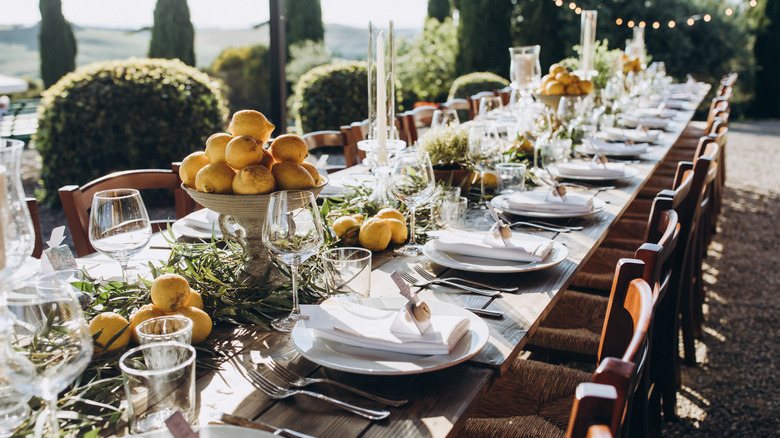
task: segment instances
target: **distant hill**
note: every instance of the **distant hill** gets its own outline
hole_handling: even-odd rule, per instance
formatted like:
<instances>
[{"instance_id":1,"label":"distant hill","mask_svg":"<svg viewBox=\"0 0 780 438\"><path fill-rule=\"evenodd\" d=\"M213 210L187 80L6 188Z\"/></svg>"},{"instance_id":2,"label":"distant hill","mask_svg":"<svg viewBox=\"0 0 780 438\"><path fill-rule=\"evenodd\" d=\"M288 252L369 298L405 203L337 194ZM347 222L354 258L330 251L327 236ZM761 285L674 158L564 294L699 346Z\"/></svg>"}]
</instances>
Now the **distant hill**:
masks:
<instances>
[{"instance_id":1,"label":"distant hill","mask_svg":"<svg viewBox=\"0 0 780 438\"><path fill-rule=\"evenodd\" d=\"M150 30L139 30L92 28L74 26L78 46L77 65L83 65L98 61L146 56L149 46ZM17 26L0 26L0 74L39 79L38 33L39 24L31 27ZM229 30L213 29L196 29L195 41L196 61L199 68L208 68L216 57L226 48L263 44L268 45L270 41L268 26L257 29ZM340 25L326 24L325 29L325 45L336 57L348 59L365 59L367 46L367 29L362 29ZM417 29L396 29L396 38L412 39L420 31Z\"/></svg>"}]
</instances>

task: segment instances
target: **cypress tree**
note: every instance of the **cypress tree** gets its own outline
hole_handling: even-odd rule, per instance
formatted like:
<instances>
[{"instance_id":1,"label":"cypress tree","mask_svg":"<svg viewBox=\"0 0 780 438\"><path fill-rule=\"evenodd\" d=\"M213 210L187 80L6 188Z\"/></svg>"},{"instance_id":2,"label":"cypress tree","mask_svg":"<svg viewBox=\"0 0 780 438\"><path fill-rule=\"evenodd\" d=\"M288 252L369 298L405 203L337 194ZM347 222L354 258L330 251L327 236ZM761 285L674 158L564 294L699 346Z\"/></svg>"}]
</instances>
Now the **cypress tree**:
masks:
<instances>
[{"instance_id":1,"label":"cypress tree","mask_svg":"<svg viewBox=\"0 0 780 438\"><path fill-rule=\"evenodd\" d=\"M477 71L489 71L504 77L509 77L509 59L508 48L512 45L511 32L512 2L505 0L460 0L458 37L459 51L456 61L456 70L459 75Z\"/></svg>"},{"instance_id":2,"label":"cypress tree","mask_svg":"<svg viewBox=\"0 0 780 438\"><path fill-rule=\"evenodd\" d=\"M194 39L194 29L190 19L190 13L186 0L157 0L154 12L154 20L148 57L155 58L179 59L187 65L195 66Z\"/></svg>"},{"instance_id":3,"label":"cypress tree","mask_svg":"<svg viewBox=\"0 0 780 438\"><path fill-rule=\"evenodd\" d=\"M295 43L301 42L308 40L319 42L323 41L324 37L324 28L322 20L321 4L319 0L285 0L285 23L286 43L289 51L289 46Z\"/></svg>"},{"instance_id":4,"label":"cypress tree","mask_svg":"<svg viewBox=\"0 0 780 438\"><path fill-rule=\"evenodd\" d=\"M780 85L777 80L780 76L780 63L776 60L780 59L780 3L776 0L763 0L756 8L755 14L759 16L754 49L754 55L756 63L755 84L755 101L754 105L757 116L775 118L780 117Z\"/></svg>"},{"instance_id":5,"label":"cypress tree","mask_svg":"<svg viewBox=\"0 0 780 438\"><path fill-rule=\"evenodd\" d=\"M445 19L450 16L451 12L451 7L450 0L428 0L428 11L427 13L429 18L433 18L443 23Z\"/></svg>"},{"instance_id":6,"label":"cypress tree","mask_svg":"<svg viewBox=\"0 0 780 438\"><path fill-rule=\"evenodd\" d=\"M61 5L61 0L40 0L39 6L41 14L41 23L39 37L41 65L41 77L44 84L44 88L48 88L57 82L61 77L75 69L75 61L77 49L75 37L71 27L62 14Z\"/></svg>"}]
</instances>

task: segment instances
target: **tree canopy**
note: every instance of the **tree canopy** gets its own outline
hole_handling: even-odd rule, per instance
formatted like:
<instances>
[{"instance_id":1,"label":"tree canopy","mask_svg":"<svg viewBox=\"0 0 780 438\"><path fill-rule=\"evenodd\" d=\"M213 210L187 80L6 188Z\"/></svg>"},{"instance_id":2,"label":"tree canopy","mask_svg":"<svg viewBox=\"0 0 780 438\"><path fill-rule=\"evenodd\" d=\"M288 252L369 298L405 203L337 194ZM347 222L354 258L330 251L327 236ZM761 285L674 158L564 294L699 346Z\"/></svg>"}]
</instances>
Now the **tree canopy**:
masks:
<instances>
[{"instance_id":1,"label":"tree canopy","mask_svg":"<svg viewBox=\"0 0 780 438\"><path fill-rule=\"evenodd\" d=\"M77 48L75 37L71 27L62 14L61 0L40 0L39 6L41 14L41 23L39 36L41 68L41 77L44 84L44 88L48 88L57 82L61 77L75 69L75 63Z\"/></svg>"},{"instance_id":2,"label":"tree canopy","mask_svg":"<svg viewBox=\"0 0 780 438\"><path fill-rule=\"evenodd\" d=\"M189 7L186 0L157 0L154 12L154 20L148 57L153 58L179 59L187 65L195 66L194 37L194 29L190 19Z\"/></svg>"}]
</instances>

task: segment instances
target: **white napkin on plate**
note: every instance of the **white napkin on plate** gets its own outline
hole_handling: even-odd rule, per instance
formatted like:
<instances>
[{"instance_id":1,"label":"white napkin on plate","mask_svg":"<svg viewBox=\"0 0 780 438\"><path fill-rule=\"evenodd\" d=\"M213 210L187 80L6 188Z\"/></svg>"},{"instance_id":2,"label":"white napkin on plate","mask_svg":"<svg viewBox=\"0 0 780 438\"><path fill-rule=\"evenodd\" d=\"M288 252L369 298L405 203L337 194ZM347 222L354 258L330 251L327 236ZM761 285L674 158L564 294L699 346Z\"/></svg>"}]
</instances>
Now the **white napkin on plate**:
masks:
<instances>
[{"instance_id":1,"label":"white napkin on plate","mask_svg":"<svg viewBox=\"0 0 780 438\"><path fill-rule=\"evenodd\" d=\"M627 116L643 118L643 117L660 118L672 118L677 114L677 110L663 108L659 108L659 106L654 106L656 107L638 108L633 110L627 113Z\"/></svg>"},{"instance_id":2,"label":"white napkin on plate","mask_svg":"<svg viewBox=\"0 0 780 438\"><path fill-rule=\"evenodd\" d=\"M588 151L610 155L610 154L619 155L640 155L646 152L648 148L648 143L638 143L630 144L623 142L608 142L592 138L586 138L583 141L586 146Z\"/></svg>"},{"instance_id":3,"label":"white napkin on plate","mask_svg":"<svg viewBox=\"0 0 780 438\"><path fill-rule=\"evenodd\" d=\"M624 115L621 119L627 126L634 127L641 125L647 128L654 129L663 129L667 128L669 124L669 120L661 118L655 117L639 117L632 115Z\"/></svg>"},{"instance_id":4,"label":"white napkin on plate","mask_svg":"<svg viewBox=\"0 0 780 438\"><path fill-rule=\"evenodd\" d=\"M213 226L215 230L219 231L219 226L217 222L218 221L219 213L204 207L203 209L197 210L180 219L182 223L192 228L207 231L211 231Z\"/></svg>"},{"instance_id":5,"label":"white napkin on plate","mask_svg":"<svg viewBox=\"0 0 780 438\"><path fill-rule=\"evenodd\" d=\"M552 251L553 242L549 240L542 241L529 239L521 233L514 233L509 240L511 247L504 246L503 242L499 239L491 238L486 239L487 232L473 232L462 230L453 230L447 229L429 232L428 235L437 238L431 241L432 248L438 251L484 258L534 263L540 262L546 259Z\"/></svg>"},{"instance_id":6,"label":"white napkin on plate","mask_svg":"<svg viewBox=\"0 0 780 438\"><path fill-rule=\"evenodd\" d=\"M331 298L318 305L301 305L301 313L309 318L300 322L305 328L312 330L317 337L359 347L418 355L444 355L449 354L462 337L468 332L470 325L468 317L433 313L431 317L431 327L421 335L416 335L392 332L391 326L401 310L391 310L377 309L347 300Z\"/></svg>"},{"instance_id":7,"label":"white napkin on plate","mask_svg":"<svg viewBox=\"0 0 780 438\"><path fill-rule=\"evenodd\" d=\"M547 192L541 191L532 191L528 192L517 192L505 197L504 201L509 209L521 211L532 212L564 214L583 214L592 212L594 208L592 195L587 196L571 193L566 194L564 201L559 197L555 197Z\"/></svg>"},{"instance_id":8,"label":"white napkin on plate","mask_svg":"<svg viewBox=\"0 0 780 438\"><path fill-rule=\"evenodd\" d=\"M625 164L621 163L607 163L604 165L598 163L588 162L567 162L565 163L558 163L553 166L553 172L563 177L591 177L614 178L619 178L625 176Z\"/></svg>"},{"instance_id":9,"label":"white napkin on plate","mask_svg":"<svg viewBox=\"0 0 780 438\"><path fill-rule=\"evenodd\" d=\"M643 142L652 143L658 140L662 132L659 130L628 129L615 127L606 127L596 134L598 138L607 141L615 141L622 142L629 140L636 142Z\"/></svg>"}]
</instances>

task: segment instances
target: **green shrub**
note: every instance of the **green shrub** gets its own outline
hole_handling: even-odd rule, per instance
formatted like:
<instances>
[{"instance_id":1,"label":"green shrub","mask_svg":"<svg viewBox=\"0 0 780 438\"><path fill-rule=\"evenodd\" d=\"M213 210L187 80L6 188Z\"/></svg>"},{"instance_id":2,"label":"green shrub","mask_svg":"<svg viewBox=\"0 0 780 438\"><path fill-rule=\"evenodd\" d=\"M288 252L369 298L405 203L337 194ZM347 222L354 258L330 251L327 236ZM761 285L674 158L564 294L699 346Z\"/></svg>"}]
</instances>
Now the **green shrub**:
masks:
<instances>
[{"instance_id":1,"label":"green shrub","mask_svg":"<svg viewBox=\"0 0 780 438\"><path fill-rule=\"evenodd\" d=\"M271 107L270 88L271 84L270 55L268 48L262 45L225 49L214 61L211 68L212 74L220 78L227 86L228 103L231 113L245 109L251 109L270 114Z\"/></svg>"},{"instance_id":2,"label":"green shrub","mask_svg":"<svg viewBox=\"0 0 780 438\"><path fill-rule=\"evenodd\" d=\"M368 114L367 93L367 68L365 62L352 62L350 63L325 65L314 68L302 76L295 87L295 99L296 125L299 132L304 133L327 129L336 130L342 125L366 119Z\"/></svg>"},{"instance_id":3,"label":"green shrub","mask_svg":"<svg viewBox=\"0 0 780 438\"><path fill-rule=\"evenodd\" d=\"M208 136L223 129L228 115L219 81L177 60L147 59L131 59L127 60L94 63L83 67L65 76L43 94L38 130L33 140L42 157L41 175L48 202L58 202L58 187L70 184L81 184L114 171L138 168L170 168L171 162L180 160L194 150L203 149Z\"/></svg>"},{"instance_id":4,"label":"green shrub","mask_svg":"<svg viewBox=\"0 0 780 438\"><path fill-rule=\"evenodd\" d=\"M398 54L396 65L397 80L404 85L403 99L409 108L416 101L441 102L447 99L448 88L455 78L455 59L457 51L457 29L450 18L446 18L442 23L430 17L426 22L423 32L410 44L399 44Z\"/></svg>"},{"instance_id":5,"label":"green shrub","mask_svg":"<svg viewBox=\"0 0 780 438\"><path fill-rule=\"evenodd\" d=\"M487 72L474 72L458 77L452 84L450 90L448 99L459 98L466 98L482 91L487 91L504 88L509 85L509 81L493 73Z\"/></svg>"}]
</instances>

